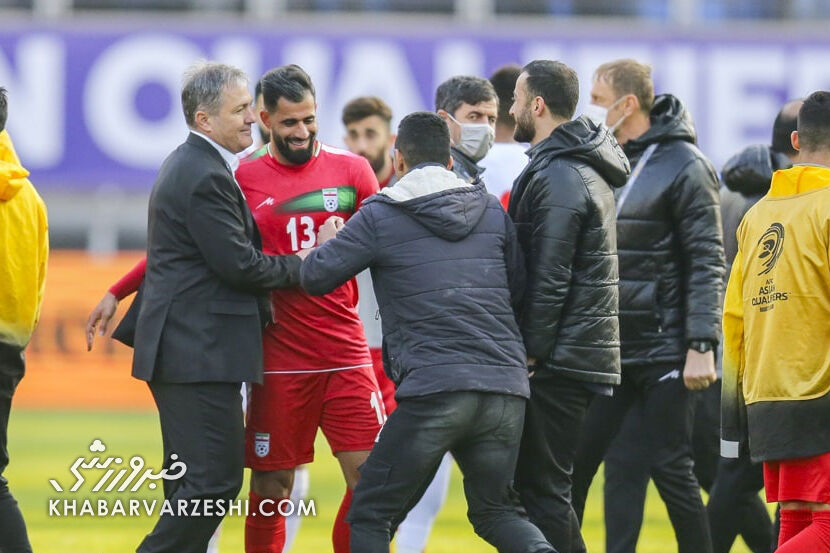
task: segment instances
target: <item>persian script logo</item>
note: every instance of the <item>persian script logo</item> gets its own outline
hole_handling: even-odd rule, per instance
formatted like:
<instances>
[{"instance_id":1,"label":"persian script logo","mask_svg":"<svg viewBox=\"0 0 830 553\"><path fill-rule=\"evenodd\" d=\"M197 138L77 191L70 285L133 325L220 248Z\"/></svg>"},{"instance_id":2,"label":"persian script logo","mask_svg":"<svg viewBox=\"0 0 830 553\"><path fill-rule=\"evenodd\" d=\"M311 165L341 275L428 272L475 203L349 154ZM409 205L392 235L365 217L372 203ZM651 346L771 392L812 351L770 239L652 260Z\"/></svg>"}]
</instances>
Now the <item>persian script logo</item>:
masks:
<instances>
[{"instance_id":1,"label":"persian script logo","mask_svg":"<svg viewBox=\"0 0 830 553\"><path fill-rule=\"evenodd\" d=\"M779 223L774 223L765 232L759 240L757 245L762 247L762 250L758 257L761 261L764 268L758 275L759 276L769 273L775 266L782 251L785 234L783 226Z\"/></svg>"},{"instance_id":2,"label":"persian script logo","mask_svg":"<svg viewBox=\"0 0 830 553\"><path fill-rule=\"evenodd\" d=\"M76 479L69 492L76 492L87 480L82 471L96 470L105 472L100 476L92 490L94 492L110 492L114 491L123 492L128 489L132 492L138 491L145 482L149 481L148 488L153 490L157 487L156 480L177 480L183 477L187 470L186 464L178 459L178 455L172 453L170 457L173 462L169 468L163 469L157 474L152 468L145 468L145 460L139 456L130 457L128 464L129 468L124 467L118 468L124 464L124 458L109 456L105 458L98 455L106 451L106 445L97 439L88 447L93 456L88 460L84 457L77 458L69 470ZM49 479L50 484L58 492L64 492L64 487L54 479Z\"/></svg>"}]
</instances>

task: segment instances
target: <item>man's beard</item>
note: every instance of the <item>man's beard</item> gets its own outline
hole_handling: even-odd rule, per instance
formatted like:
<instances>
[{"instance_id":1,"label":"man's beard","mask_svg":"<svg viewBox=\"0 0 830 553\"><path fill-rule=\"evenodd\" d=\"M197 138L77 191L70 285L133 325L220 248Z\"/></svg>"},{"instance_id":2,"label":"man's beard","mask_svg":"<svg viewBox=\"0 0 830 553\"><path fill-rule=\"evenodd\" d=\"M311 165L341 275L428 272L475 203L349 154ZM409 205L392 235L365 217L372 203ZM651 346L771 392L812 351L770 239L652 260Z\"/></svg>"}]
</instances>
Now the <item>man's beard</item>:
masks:
<instances>
[{"instance_id":1,"label":"man's beard","mask_svg":"<svg viewBox=\"0 0 830 553\"><path fill-rule=\"evenodd\" d=\"M316 133L312 133L309 138L309 145L305 148L301 150L292 149L286 141L274 133L272 137L272 141L281 155L291 164L296 165L300 165L309 161L313 155L315 144Z\"/></svg>"},{"instance_id":2,"label":"man's beard","mask_svg":"<svg viewBox=\"0 0 830 553\"><path fill-rule=\"evenodd\" d=\"M384 150L382 150L379 155L374 158L370 157L365 154L361 156L368 160L372 169L375 174L379 173L384 167L388 156L388 153Z\"/></svg>"},{"instance_id":3,"label":"man's beard","mask_svg":"<svg viewBox=\"0 0 830 553\"><path fill-rule=\"evenodd\" d=\"M534 124L530 114L530 110L526 108L521 110L521 111L516 118L516 127L514 131L514 140L521 143L531 143L535 137L536 132Z\"/></svg>"}]
</instances>

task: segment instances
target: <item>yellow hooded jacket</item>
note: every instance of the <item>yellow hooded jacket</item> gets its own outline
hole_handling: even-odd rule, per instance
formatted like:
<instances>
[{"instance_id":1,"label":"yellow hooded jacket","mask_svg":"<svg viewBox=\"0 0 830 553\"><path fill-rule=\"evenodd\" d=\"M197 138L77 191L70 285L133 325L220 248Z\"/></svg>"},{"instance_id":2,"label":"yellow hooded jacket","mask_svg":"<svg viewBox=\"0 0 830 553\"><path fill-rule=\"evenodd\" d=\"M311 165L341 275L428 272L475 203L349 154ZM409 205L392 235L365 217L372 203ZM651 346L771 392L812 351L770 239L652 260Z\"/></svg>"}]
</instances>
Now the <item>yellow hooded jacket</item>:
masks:
<instances>
[{"instance_id":1,"label":"yellow hooded jacket","mask_svg":"<svg viewBox=\"0 0 830 553\"><path fill-rule=\"evenodd\" d=\"M830 169L816 166L797 166L774 173L769 193L747 212L737 231L739 249L731 273L727 289L723 320L722 455L736 457L741 444L748 445L753 461L803 458L830 451L830 433L826 430L830 415L830 255Z\"/></svg>"},{"instance_id":2,"label":"yellow hooded jacket","mask_svg":"<svg viewBox=\"0 0 830 553\"><path fill-rule=\"evenodd\" d=\"M48 233L47 214L45 205L28 178L29 172L22 167L7 132L0 132L0 342L24 348L28 343L38 320L44 291L48 251Z\"/></svg>"}]
</instances>

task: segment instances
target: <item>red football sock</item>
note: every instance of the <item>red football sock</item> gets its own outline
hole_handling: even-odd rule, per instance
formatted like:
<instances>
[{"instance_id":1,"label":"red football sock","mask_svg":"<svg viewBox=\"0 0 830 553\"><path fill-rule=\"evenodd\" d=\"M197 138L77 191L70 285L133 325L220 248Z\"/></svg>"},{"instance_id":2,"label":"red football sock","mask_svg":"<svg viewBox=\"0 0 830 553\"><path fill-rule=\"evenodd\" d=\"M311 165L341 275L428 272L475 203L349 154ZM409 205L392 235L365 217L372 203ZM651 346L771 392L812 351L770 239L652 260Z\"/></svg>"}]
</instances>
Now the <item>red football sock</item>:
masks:
<instances>
[{"instance_id":1,"label":"red football sock","mask_svg":"<svg viewBox=\"0 0 830 553\"><path fill-rule=\"evenodd\" d=\"M334 553L350 553L350 529L348 524L345 520L352 502L353 491L347 488L336 517L333 527L332 539L333 543L333 549Z\"/></svg>"},{"instance_id":2,"label":"red football sock","mask_svg":"<svg viewBox=\"0 0 830 553\"><path fill-rule=\"evenodd\" d=\"M809 526L812 521L812 512L808 510L797 509L789 510L780 509L780 529L778 543L779 547Z\"/></svg>"},{"instance_id":3,"label":"red football sock","mask_svg":"<svg viewBox=\"0 0 830 553\"><path fill-rule=\"evenodd\" d=\"M279 512L278 508L279 502L286 498L273 499L262 497L252 491L249 494L249 512L245 524L245 553L282 553L285 542L285 518ZM268 513L273 513L273 515L266 516L262 514L263 510ZM259 508L263 502L266 502L262 509Z\"/></svg>"},{"instance_id":4,"label":"red football sock","mask_svg":"<svg viewBox=\"0 0 830 553\"><path fill-rule=\"evenodd\" d=\"M796 535L788 540L775 551L778 553L826 553L830 552L830 511L818 511L812 513L812 521L809 525ZM783 534L783 521L785 511L782 510L782 536Z\"/></svg>"}]
</instances>

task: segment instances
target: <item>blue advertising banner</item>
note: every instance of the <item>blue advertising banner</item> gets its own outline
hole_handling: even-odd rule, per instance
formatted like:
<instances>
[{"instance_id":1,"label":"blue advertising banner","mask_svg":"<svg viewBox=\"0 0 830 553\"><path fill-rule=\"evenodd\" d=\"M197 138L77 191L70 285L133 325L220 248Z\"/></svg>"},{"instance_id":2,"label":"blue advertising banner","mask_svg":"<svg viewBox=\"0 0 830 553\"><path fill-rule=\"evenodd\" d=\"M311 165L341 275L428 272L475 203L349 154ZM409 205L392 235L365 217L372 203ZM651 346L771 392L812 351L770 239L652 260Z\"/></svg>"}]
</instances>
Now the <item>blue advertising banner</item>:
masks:
<instances>
[{"instance_id":1,"label":"blue advertising banner","mask_svg":"<svg viewBox=\"0 0 830 553\"><path fill-rule=\"evenodd\" d=\"M547 31L540 27L474 31L417 26L392 32L376 27L371 31L346 26L335 32L301 25L272 29L235 22L205 26L118 22L116 26L81 20L64 24L0 26L0 84L10 91L10 116L8 127L21 156L40 187L88 190L104 185L138 191L149 190L159 164L187 133L179 103L180 78L185 68L199 58L217 59L242 67L254 80L267 69L287 63L298 63L311 74L317 89L321 139L336 146L342 143L340 112L345 102L358 95L375 94L389 101L397 120L410 111L433 108L434 88L450 75L467 74L486 76L502 64L545 58L562 60L576 69L581 79L580 111L588 99L592 73L600 63L628 56L653 64L657 92L672 92L686 103L696 121L700 145L718 167L741 146L756 142L769 143L772 123L778 109L788 99L830 86L830 39L768 36L759 31L739 36L724 33L673 35L669 32L605 31L600 27Z\"/></svg>"}]
</instances>

